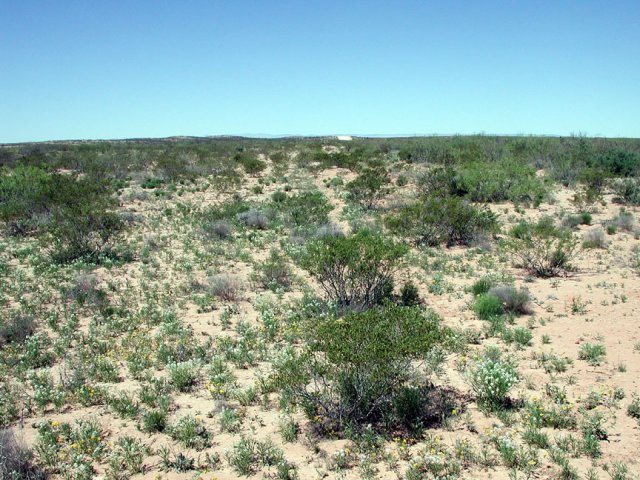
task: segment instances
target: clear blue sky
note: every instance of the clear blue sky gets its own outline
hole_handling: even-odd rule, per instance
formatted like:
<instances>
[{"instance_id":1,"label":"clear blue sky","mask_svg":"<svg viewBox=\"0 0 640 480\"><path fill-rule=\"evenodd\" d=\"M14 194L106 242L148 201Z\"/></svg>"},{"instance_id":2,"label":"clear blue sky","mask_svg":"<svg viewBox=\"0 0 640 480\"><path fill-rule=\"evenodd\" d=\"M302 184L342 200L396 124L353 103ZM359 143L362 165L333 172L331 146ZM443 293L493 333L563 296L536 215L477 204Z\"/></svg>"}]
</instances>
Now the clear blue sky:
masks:
<instances>
[{"instance_id":1,"label":"clear blue sky","mask_svg":"<svg viewBox=\"0 0 640 480\"><path fill-rule=\"evenodd\" d=\"M0 143L55 139L153 137L176 135L251 134L424 134L439 133L572 134L640 137L640 1L398 1L230 0L226 1L0 0Z\"/></svg>"}]
</instances>

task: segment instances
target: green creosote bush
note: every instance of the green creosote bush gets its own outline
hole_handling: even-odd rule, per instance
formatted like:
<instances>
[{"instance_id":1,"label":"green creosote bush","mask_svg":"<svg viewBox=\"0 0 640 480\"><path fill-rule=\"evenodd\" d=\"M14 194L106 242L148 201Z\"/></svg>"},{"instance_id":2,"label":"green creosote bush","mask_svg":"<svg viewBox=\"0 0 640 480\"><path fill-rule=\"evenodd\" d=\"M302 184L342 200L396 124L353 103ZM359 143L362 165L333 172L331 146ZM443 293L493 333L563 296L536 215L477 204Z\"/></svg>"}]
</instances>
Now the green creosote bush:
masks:
<instances>
[{"instance_id":1,"label":"green creosote bush","mask_svg":"<svg viewBox=\"0 0 640 480\"><path fill-rule=\"evenodd\" d=\"M439 357L433 353L447 347L451 332L441 325L439 317L433 312L423 311L418 307L401 307L388 302L383 305L361 312L351 312L341 318L332 317L309 324L307 341L303 350L298 353L291 352L277 363L274 380L283 393L301 404L306 414L320 430L341 429L350 424L357 426L379 422L388 415L402 394L406 392L407 383L420 365Z\"/></svg>"},{"instance_id":2,"label":"green creosote bush","mask_svg":"<svg viewBox=\"0 0 640 480\"><path fill-rule=\"evenodd\" d=\"M320 285L329 300L336 303L339 307L360 310L368 308L378 303L388 294L394 271L398 268L399 261L408 251L407 247L367 230L361 230L348 237L326 236L310 241L299 261L300 266L307 271Z\"/></svg>"},{"instance_id":3,"label":"green creosote bush","mask_svg":"<svg viewBox=\"0 0 640 480\"><path fill-rule=\"evenodd\" d=\"M267 168L267 164L263 161L258 158L253 152L242 151L234 154L234 161L243 167L246 173L251 175L256 174L261 172Z\"/></svg>"},{"instance_id":4,"label":"green creosote bush","mask_svg":"<svg viewBox=\"0 0 640 480\"><path fill-rule=\"evenodd\" d=\"M113 246L124 226L120 216L113 212L116 202L107 183L91 177L83 177L73 174L49 173L37 167L19 166L6 173L0 173L0 221L5 223L11 233L18 235L37 234L46 234L45 244L54 260L61 263L69 262L81 258L97 262L104 254L111 254Z\"/></svg>"},{"instance_id":5,"label":"green creosote bush","mask_svg":"<svg viewBox=\"0 0 640 480\"><path fill-rule=\"evenodd\" d=\"M503 242L503 247L514 259L516 266L523 268L533 275L544 278L557 276L572 269L571 261L575 255L578 247L578 241L569 230L556 227L553 223L553 219L549 217L543 217L536 224L521 222L510 231L508 236Z\"/></svg>"},{"instance_id":6,"label":"green creosote bush","mask_svg":"<svg viewBox=\"0 0 640 480\"><path fill-rule=\"evenodd\" d=\"M328 214L334 207L320 191L304 191L288 197L282 202L275 203L273 207L283 213L285 223L294 228L303 229L326 224L329 220Z\"/></svg>"},{"instance_id":7,"label":"green creosote bush","mask_svg":"<svg viewBox=\"0 0 640 480\"><path fill-rule=\"evenodd\" d=\"M403 208L398 212L388 217L386 221L387 225L393 232L413 236L416 244L422 245L435 246L442 244L449 246L458 245L469 245L491 236L498 231L498 223L494 214L486 208L477 207L458 197L447 197L429 196L412 205Z\"/></svg>"},{"instance_id":8,"label":"green creosote bush","mask_svg":"<svg viewBox=\"0 0 640 480\"><path fill-rule=\"evenodd\" d=\"M382 163L368 165L362 170L357 178L346 185L347 192L349 192L350 197L355 203L368 210L376 208L384 197L389 191L389 185L391 181L388 172Z\"/></svg>"}]
</instances>

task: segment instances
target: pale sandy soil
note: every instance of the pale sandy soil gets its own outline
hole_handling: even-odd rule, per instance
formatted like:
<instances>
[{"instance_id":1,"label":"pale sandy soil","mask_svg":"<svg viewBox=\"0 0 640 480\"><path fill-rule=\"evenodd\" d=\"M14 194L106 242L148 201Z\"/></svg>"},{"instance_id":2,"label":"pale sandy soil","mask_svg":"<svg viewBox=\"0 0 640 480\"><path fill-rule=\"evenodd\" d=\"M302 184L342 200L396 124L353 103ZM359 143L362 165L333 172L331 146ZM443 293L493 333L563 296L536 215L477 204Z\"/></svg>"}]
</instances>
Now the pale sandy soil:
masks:
<instances>
[{"instance_id":1,"label":"pale sandy soil","mask_svg":"<svg viewBox=\"0 0 640 480\"><path fill-rule=\"evenodd\" d=\"M640 275L630 267L632 248L640 244L631 232L619 232L607 237L608 249L582 250L575 261L576 271L559 279L528 279L523 271L512 267L510 263L497 263L497 267L514 275L517 286L527 286L534 299L531 315L519 317L515 325L525 326L534 318L533 345L522 350L508 349L519 361L519 371L529 382L521 381L512 396L523 399L539 397L550 378L536 363L532 353L551 352L574 360L560 384L565 388L572 403L578 403L593 389L623 388L626 395L616 410L599 407L609 418L609 441L602 443L603 456L597 463L601 478L608 478L600 466L615 461L624 461L632 473L640 473L640 423L625 414L633 392L640 392L640 351L633 350L640 341ZM203 452L185 450L163 433L151 435L139 431L135 421L116 419L106 407L72 408L31 418L11 429L30 446L37 436L34 425L43 420L67 421L96 416L111 440L126 434L141 439L154 450L165 444L199 459L206 452L219 451L223 459L220 469L202 474L202 478L232 479L239 478L224 459L224 454L244 434L260 439L270 438L283 449L286 459L295 464L300 479L335 478L359 479L363 476L357 467L341 471L330 470L330 458L336 450L349 447L345 439L315 439L313 443L305 439L308 423L301 413L294 414L303 431L296 443L284 443L278 429L282 414L277 410L277 397L273 394L268 404L239 407L243 420L240 433L221 433L216 414L226 404L239 405L234 400L213 400L203 386L188 394L177 394L169 422L187 413L197 415L214 435L213 446ZM472 274L453 273L443 276L453 291L438 295L429 292L434 274L410 260L398 273L397 284L410 279L419 286L421 296L450 326L480 329L483 325L470 308L471 294L465 291L481 274L491 271L480 264L481 255L467 256L468 248L452 248L441 252L456 266L467 265ZM255 308L256 299L263 295L274 297L251 282L252 262L262 262L278 241L276 237L251 250L251 262L222 258L213 265L217 271L237 276L246 286L235 319L242 318L258 326L258 314ZM147 218L161 217L157 228L145 227L145 234L153 234L162 239L161 248L180 258L183 241L192 232L172 230L172 224L159 214L176 200L152 199L123 205ZM435 429L427 433L441 436L446 444L453 445L456 439L467 438L477 443L486 432L500 423L495 417L486 417L472 402L467 405L468 418L453 422L452 427ZM234 329L224 330L218 320L223 308L199 314L196 305L185 296L178 318L191 328L199 341L224 335L234 335ZM324 181L340 175L346 183L356 176L347 170L327 169L304 181L320 189L335 206L329 218L344 231L349 231L349 219L342 213L346 205L343 188L326 188ZM545 214L555 214L563 210L572 211L571 191L562 188L556 192L556 203L525 209L522 216L509 204L491 206L506 227L521 218L536 219ZM143 265L138 261L110 270L100 268L96 272L102 282L121 284L126 280L134 287L141 285ZM606 361L595 368L577 358L581 343L601 339L607 350ZM158 284L167 283L177 288L186 284L188 275L170 265L169 258L160 256ZM456 357L451 355L439 383L469 394L470 390L462 375L455 367ZM190 192L179 199L200 206L215 205L230 197L229 193ZM194 473L161 472L157 454L145 459L147 472L138 478L192 478ZM593 227L581 226L578 235L615 216L620 208L609 199L593 216ZM261 194L251 193L259 179L248 177L241 190L246 199L266 200L279 186L265 185ZM268 361L258 367L233 370L240 386L252 385L260 372L268 371ZM462 473L461 478L509 478L508 469L498 466L489 470L473 469ZM401 460L396 471L381 461L376 478L400 479L409 462ZM548 479L557 478L557 469L543 453L540 467L535 470L534 478ZM139 383L129 378L121 361L123 381L108 388L134 392ZM591 461L584 457L571 460L582 476L591 466ZM394 193L396 200L412 196L410 185ZM293 291L284 295L284 301L301 296L301 289L295 285ZM585 303L585 313L572 313L572 302ZM248 478L269 478L274 470L265 469ZM190 275L204 281L209 272L198 269ZM422 448L419 442L409 450L414 454ZM388 447L397 456L397 446L390 441ZM295 275L305 279L304 271L295 269ZM542 344L543 334L550 337L550 344ZM482 345L496 343L496 339L484 339ZM467 428L467 420L476 425L473 432ZM289 172L293 183L299 173ZM104 475L104 467L99 467L97 476ZM82 328L86 327L88 319L83 319ZM559 432L547 431L552 437ZM627 371L618 370L620 363Z\"/></svg>"}]
</instances>

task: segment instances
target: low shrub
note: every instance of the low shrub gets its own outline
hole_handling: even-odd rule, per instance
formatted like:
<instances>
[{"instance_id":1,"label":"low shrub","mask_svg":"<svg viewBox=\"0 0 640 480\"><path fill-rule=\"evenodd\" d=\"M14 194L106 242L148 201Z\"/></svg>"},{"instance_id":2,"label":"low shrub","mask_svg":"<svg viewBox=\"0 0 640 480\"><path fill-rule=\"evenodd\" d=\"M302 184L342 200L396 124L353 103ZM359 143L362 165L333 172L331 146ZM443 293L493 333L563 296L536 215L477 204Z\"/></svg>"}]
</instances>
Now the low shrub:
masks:
<instances>
[{"instance_id":1,"label":"low shrub","mask_svg":"<svg viewBox=\"0 0 640 480\"><path fill-rule=\"evenodd\" d=\"M211 222L204 222L201 227L204 235L209 239L222 240L226 240L232 237L233 229L229 222L225 220L215 220Z\"/></svg>"},{"instance_id":2,"label":"low shrub","mask_svg":"<svg viewBox=\"0 0 640 480\"><path fill-rule=\"evenodd\" d=\"M10 431L4 431L0 433L0 479L6 479L10 480L14 479L35 480L45 479L47 476L33 461L33 455L30 450L18 442Z\"/></svg>"},{"instance_id":3,"label":"low shrub","mask_svg":"<svg viewBox=\"0 0 640 480\"><path fill-rule=\"evenodd\" d=\"M570 231L556 227L550 217L544 217L534 224L522 222L516 226L509 232L509 236L503 241L503 246L507 252L511 254L517 266L525 269L533 275L540 277L552 277L571 270L571 260L575 255L578 243Z\"/></svg>"},{"instance_id":4,"label":"low shrub","mask_svg":"<svg viewBox=\"0 0 640 480\"><path fill-rule=\"evenodd\" d=\"M291 287L292 281L292 271L285 257L274 248L265 262L256 265L255 271L253 277L262 287L275 291L280 288L287 290Z\"/></svg>"},{"instance_id":5,"label":"low shrub","mask_svg":"<svg viewBox=\"0 0 640 480\"><path fill-rule=\"evenodd\" d=\"M585 343L581 345L579 353L578 358L582 360L586 360L589 364L594 366L599 365L602 361L606 354L606 349L604 345L599 343Z\"/></svg>"},{"instance_id":6,"label":"low shrub","mask_svg":"<svg viewBox=\"0 0 640 480\"><path fill-rule=\"evenodd\" d=\"M413 205L405 207L395 214L387 218L386 223L392 231L413 236L417 244L433 246L444 244L448 246L459 245L468 245L494 234L498 231L498 222L494 214L489 210L475 206L457 197L442 197L430 196Z\"/></svg>"},{"instance_id":7,"label":"low shrub","mask_svg":"<svg viewBox=\"0 0 640 480\"><path fill-rule=\"evenodd\" d=\"M347 192L353 201L365 209L371 209L375 208L389 191L388 185L391 181L388 173L385 167L380 164L373 164L363 169L357 178L346 185Z\"/></svg>"},{"instance_id":8,"label":"low shrub","mask_svg":"<svg viewBox=\"0 0 640 480\"><path fill-rule=\"evenodd\" d=\"M23 342L27 338L35 332L36 322L33 316L16 312L6 311L0 315L0 347L8 343L14 342L19 343Z\"/></svg>"},{"instance_id":9,"label":"low shrub","mask_svg":"<svg viewBox=\"0 0 640 480\"><path fill-rule=\"evenodd\" d=\"M208 290L210 295L218 298L224 301L235 302L239 301L241 297L243 288L242 282L237 277L225 274L217 274L208 278Z\"/></svg>"},{"instance_id":10,"label":"low shrub","mask_svg":"<svg viewBox=\"0 0 640 480\"><path fill-rule=\"evenodd\" d=\"M400 297L400 301L402 305L406 306L410 306L419 305L421 302L418 289L416 285L409 281L404 284L401 290Z\"/></svg>"},{"instance_id":11,"label":"low shrub","mask_svg":"<svg viewBox=\"0 0 640 480\"><path fill-rule=\"evenodd\" d=\"M485 293L478 296L474 304L474 311L479 318L485 320L489 320L494 317L502 315L504 312L503 304L499 298L489 293Z\"/></svg>"},{"instance_id":12,"label":"low shrub","mask_svg":"<svg viewBox=\"0 0 640 480\"><path fill-rule=\"evenodd\" d=\"M504 312L513 315L521 315L530 313L530 296L529 291L525 288L521 288L519 289L512 286L504 285L498 285L490 288L488 294L497 298L498 298L502 305Z\"/></svg>"},{"instance_id":13,"label":"low shrub","mask_svg":"<svg viewBox=\"0 0 640 480\"><path fill-rule=\"evenodd\" d=\"M326 224L329 219L328 214L334 207L320 191L306 191L288 197L285 201L274 204L275 209L276 208L283 213L285 222L292 227L299 228L317 227Z\"/></svg>"},{"instance_id":14,"label":"low shrub","mask_svg":"<svg viewBox=\"0 0 640 480\"><path fill-rule=\"evenodd\" d=\"M210 446L212 437L211 433L207 430L202 421L191 415L186 415L178 419L167 429L170 436L187 448L191 448L197 450L202 450Z\"/></svg>"},{"instance_id":15,"label":"low shrub","mask_svg":"<svg viewBox=\"0 0 640 480\"><path fill-rule=\"evenodd\" d=\"M606 248L607 243L605 237L605 231L601 228L598 228L589 230L583 234L583 239L582 246L585 248Z\"/></svg>"},{"instance_id":16,"label":"low shrub","mask_svg":"<svg viewBox=\"0 0 640 480\"><path fill-rule=\"evenodd\" d=\"M398 262L407 252L406 246L399 244L366 230L362 230L349 237L325 236L309 242L300 260L300 266L309 272L318 282L330 301L337 303L339 307L360 310L368 308L380 302L384 297L392 283L392 275L398 266Z\"/></svg>"},{"instance_id":17,"label":"low shrub","mask_svg":"<svg viewBox=\"0 0 640 480\"><path fill-rule=\"evenodd\" d=\"M615 196L614 200L619 203L635 206L640 205L640 179L636 178L626 178L624 179L619 179L612 182L611 188Z\"/></svg>"},{"instance_id":18,"label":"low shrub","mask_svg":"<svg viewBox=\"0 0 640 480\"><path fill-rule=\"evenodd\" d=\"M254 228L260 230L266 230L268 227L268 219L266 215L262 212L253 208L246 211L238 213L235 218L241 223L250 228Z\"/></svg>"}]
</instances>

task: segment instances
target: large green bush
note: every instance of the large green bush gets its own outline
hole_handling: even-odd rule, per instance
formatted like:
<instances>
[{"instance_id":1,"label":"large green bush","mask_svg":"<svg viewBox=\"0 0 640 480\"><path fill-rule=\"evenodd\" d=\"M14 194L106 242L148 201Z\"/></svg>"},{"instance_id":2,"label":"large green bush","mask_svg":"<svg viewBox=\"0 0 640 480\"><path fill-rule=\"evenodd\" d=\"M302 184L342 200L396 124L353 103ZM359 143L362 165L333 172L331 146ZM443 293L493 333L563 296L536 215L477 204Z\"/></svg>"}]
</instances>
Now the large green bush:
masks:
<instances>
[{"instance_id":1,"label":"large green bush","mask_svg":"<svg viewBox=\"0 0 640 480\"><path fill-rule=\"evenodd\" d=\"M339 430L348 425L361 425L383 421L387 423L406 422L409 415L417 417L424 414L424 408L408 408L406 396L408 383L417 373L419 365L431 357L434 350L443 346L449 336L449 331L441 325L438 316L432 312L424 312L418 307L402 307L389 303L362 312L352 312L341 318L332 317L309 324L307 343L302 352L288 355L279 363L276 375L276 382L286 395L302 405L306 414L320 427Z\"/></svg>"},{"instance_id":2,"label":"large green bush","mask_svg":"<svg viewBox=\"0 0 640 480\"><path fill-rule=\"evenodd\" d=\"M392 276L401 258L407 251L407 247L366 230L362 230L349 237L325 236L310 242L300 260L300 266L309 272L321 286L330 301L337 303L339 307L360 310L376 305L389 291L389 286L392 282Z\"/></svg>"},{"instance_id":3,"label":"large green bush","mask_svg":"<svg viewBox=\"0 0 640 480\"><path fill-rule=\"evenodd\" d=\"M515 202L520 202L537 205L547 196L547 190L542 180L537 176L534 168L516 160L506 158L496 162L470 162L458 168L455 183L457 191L471 200L477 202L500 202L509 200Z\"/></svg>"},{"instance_id":4,"label":"large green bush","mask_svg":"<svg viewBox=\"0 0 640 480\"><path fill-rule=\"evenodd\" d=\"M467 245L496 233L499 227L496 216L488 209L476 206L458 197L427 196L415 204L405 207L387 219L387 225L392 231L413 236L417 244L422 244L433 246L444 244L448 246L457 245Z\"/></svg>"},{"instance_id":5,"label":"large green bush","mask_svg":"<svg viewBox=\"0 0 640 480\"><path fill-rule=\"evenodd\" d=\"M26 166L19 166L0 175L0 220L8 226L10 233L23 235L46 232L51 240L48 245L55 260L68 261L80 258L94 259L108 252L119 232L123 229L124 225L120 217L113 211L116 206L115 200L112 196L107 183L90 177L83 177L71 174L49 173L39 168Z\"/></svg>"}]
</instances>

